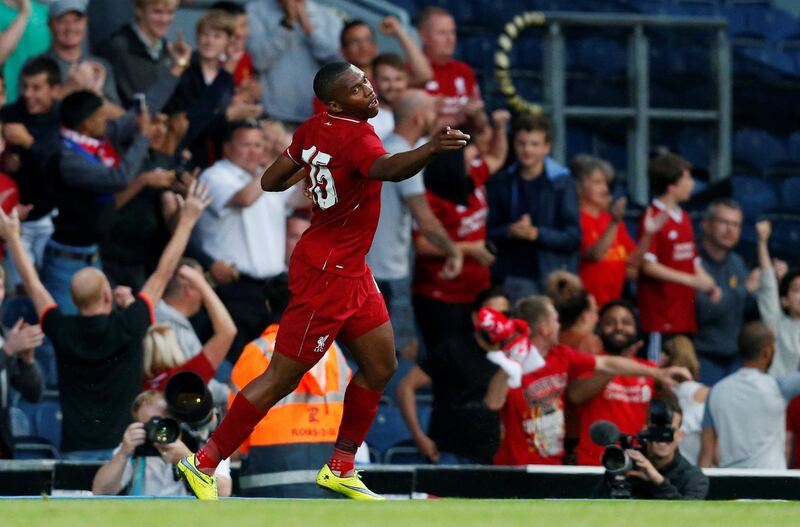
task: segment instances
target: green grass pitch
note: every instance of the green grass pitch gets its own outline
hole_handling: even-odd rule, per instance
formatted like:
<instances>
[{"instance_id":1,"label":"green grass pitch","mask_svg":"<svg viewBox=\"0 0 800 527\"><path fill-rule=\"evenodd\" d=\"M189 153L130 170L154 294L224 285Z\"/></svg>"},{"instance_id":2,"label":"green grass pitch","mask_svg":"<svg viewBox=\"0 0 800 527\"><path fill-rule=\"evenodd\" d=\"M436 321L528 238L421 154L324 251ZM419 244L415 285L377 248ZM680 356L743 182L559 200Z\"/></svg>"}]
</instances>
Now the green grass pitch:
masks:
<instances>
[{"instance_id":1,"label":"green grass pitch","mask_svg":"<svg viewBox=\"0 0 800 527\"><path fill-rule=\"evenodd\" d=\"M491 527L503 525L526 527L581 527L585 526L652 527L759 527L800 526L800 504L781 502L618 502L497 500L466 500L444 499L423 501L392 501L380 503L369 503L334 500L226 500L214 503L177 500L0 500L0 524L4 527L151 527L264 527L268 526L291 527L445 527Z\"/></svg>"}]
</instances>

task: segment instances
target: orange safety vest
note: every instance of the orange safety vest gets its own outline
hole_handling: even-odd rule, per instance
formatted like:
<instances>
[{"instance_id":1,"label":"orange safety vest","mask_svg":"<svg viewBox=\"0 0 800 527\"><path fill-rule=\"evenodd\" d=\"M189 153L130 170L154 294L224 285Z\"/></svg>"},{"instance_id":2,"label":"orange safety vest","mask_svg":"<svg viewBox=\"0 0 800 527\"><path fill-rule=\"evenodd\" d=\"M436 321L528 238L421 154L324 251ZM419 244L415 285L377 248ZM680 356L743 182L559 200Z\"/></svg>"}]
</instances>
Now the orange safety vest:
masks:
<instances>
[{"instance_id":1,"label":"orange safety vest","mask_svg":"<svg viewBox=\"0 0 800 527\"><path fill-rule=\"evenodd\" d=\"M323 389L311 373L307 372L302 378L297 388L274 406L238 450L246 455L252 447L257 447L303 443L335 443L342 416L344 396L351 372L339 347L334 342L321 360L325 360L325 388ZM231 373L231 380L237 392L266 370L273 354L278 324L268 326L259 338L245 346ZM236 395L232 392L229 398L229 406Z\"/></svg>"}]
</instances>

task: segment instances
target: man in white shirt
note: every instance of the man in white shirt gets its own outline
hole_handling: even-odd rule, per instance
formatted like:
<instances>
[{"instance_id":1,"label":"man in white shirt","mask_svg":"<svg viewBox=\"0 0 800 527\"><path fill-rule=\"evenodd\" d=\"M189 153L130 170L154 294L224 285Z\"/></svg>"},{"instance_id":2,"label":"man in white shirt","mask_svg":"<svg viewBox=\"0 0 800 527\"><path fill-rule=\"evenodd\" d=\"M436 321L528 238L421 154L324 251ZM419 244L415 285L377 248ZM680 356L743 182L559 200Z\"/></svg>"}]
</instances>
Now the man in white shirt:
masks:
<instances>
[{"instance_id":1,"label":"man in white shirt","mask_svg":"<svg viewBox=\"0 0 800 527\"><path fill-rule=\"evenodd\" d=\"M776 340L773 332L764 322L756 321L744 326L739 337L739 348L742 360L741 368L715 385L709 393L706 403L703 425L700 467L747 468L782 470L787 468L785 455L786 433L786 410L789 400L800 394L800 372L796 371L776 378L766 373L774 357Z\"/></svg>"},{"instance_id":2,"label":"man in white shirt","mask_svg":"<svg viewBox=\"0 0 800 527\"><path fill-rule=\"evenodd\" d=\"M405 63L399 55L392 53L384 53L376 57L371 64L374 78L374 86L379 99L379 113L369 120L381 140L385 141L394 130L395 126L395 119L392 106L404 95L409 85L408 73L405 68Z\"/></svg>"},{"instance_id":3,"label":"man in white shirt","mask_svg":"<svg viewBox=\"0 0 800 527\"><path fill-rule=\"evenodd\" d=\"M291 190L280 193L266 193L261 190L259 162L264 143L263 133L256 122L246 121L232 124L224 142L223 158L204 171L199 178L208 188L211 204L198 222L196 233L205 252L215 259L234 263L239 273L238 281L217 287L217 292L236 323L238 332L228 356L229 362L234 363L245 345L256 338L271 321L271 315L266 306L266 290L271 279L285 272L286 221Z\"/></svg>"}]
</instances>

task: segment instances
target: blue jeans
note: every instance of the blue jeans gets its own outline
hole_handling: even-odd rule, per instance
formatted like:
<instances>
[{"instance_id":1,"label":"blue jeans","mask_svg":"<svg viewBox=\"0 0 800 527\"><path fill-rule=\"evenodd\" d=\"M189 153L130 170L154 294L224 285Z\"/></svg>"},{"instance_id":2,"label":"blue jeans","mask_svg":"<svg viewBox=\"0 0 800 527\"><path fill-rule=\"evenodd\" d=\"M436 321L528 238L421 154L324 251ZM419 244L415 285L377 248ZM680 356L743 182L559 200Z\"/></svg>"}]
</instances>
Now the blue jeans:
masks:
<instances>
[{"instance_id":1,"label":"blue jeans","mask_svg":"<svg viewBox=\"0 0 800 527\"><path fill-rule=\"evenodd\" d=\"M516 304L517 301L523 298L542 294L539 286L536 280L524 277L508 276L504 280L502 286L505 291L508 295L512 306Z\"/></svg>"},{"instance_id":2,"label":"blue jeans","mask_svg":"<svg viewBox=\"0 0 800 527\"><path fill-rule=\"evenodd\" d=\"M732 356L729 360L719 359L698 353L697 356L700 366L699 377L699 381L707 386L711 387L721 380L725 377L733 373L739 369L741 362L740 356L736 355Z\"/></svg>"},{"instance_id":3,"label":"blue jeans","mask_svg":"<svg viewBox=\"0 0 800 527\"><path fill-rule=\"evenodd\" d=\"M112 458L114 449L100 449L98 450L85 450L62 453L62 460L85 461L107 461Z\"/></svg>"},{"instance_id":4,"label":"blue jeans","mask_svg":"<svg viewBox=\"0 0 800 527\"><path fill-rule=\"evenodd\" d=\"M41 269L43 265L43 259L45 246L54 230L51 213L37 220L22 222L20 230L22 244L37 269ZM10 283L16 286L21 284L21 278L11 258L7 258L8 267L10 275Z\"/></svg>"},{"instance_id":5,"label":"blue jeans","mask_svg":"<svg viewBox=\"0 0 800 527\"><path fill-rule=\"evenodd\" d=\"M43 284L53 297L61 310L65 314L77 314L77 309L72 300L70 288L72 276L78 271L88 266L101 269L97 245L82 247L67 246L50 239L45 246L43 270ZM69 256L62 254L67 252Z\"/></svg>"}]
</instances>

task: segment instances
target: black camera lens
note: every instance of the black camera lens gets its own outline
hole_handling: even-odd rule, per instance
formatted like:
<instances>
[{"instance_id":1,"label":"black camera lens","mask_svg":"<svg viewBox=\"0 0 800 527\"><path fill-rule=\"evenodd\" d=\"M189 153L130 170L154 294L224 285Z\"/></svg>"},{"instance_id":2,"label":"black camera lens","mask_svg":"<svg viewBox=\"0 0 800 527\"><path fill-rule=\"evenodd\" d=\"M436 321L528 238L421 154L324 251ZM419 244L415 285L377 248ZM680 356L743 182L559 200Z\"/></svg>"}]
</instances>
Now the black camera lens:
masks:
<instances>
[{"instance_id":1,"label":"black camera lens","mask_svg":"<svg viewBox=\"0 0 800 527\"><path fill-rule=\"evenodd\" d=\"M632 462L623 449L615 445L609 445L605 450L601 459L601 463L608 472L613 473L619 473L629 471L632 467Z\"/></svg>"},{"instance_id":2,"label":"black camera lens","mask_svg":"<svg viewBox=\"0 0 800 527\"><path fill-rule=\"evenodd\" d=\"M178 438L180 434L180 429L179 424L175 419L168 418L152 417L145 425L146 436L148 441L154 444L167 444L175 442Z\"/></svg>"}]
</instances>

